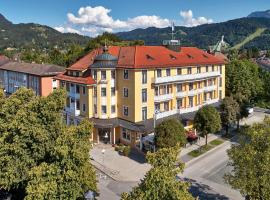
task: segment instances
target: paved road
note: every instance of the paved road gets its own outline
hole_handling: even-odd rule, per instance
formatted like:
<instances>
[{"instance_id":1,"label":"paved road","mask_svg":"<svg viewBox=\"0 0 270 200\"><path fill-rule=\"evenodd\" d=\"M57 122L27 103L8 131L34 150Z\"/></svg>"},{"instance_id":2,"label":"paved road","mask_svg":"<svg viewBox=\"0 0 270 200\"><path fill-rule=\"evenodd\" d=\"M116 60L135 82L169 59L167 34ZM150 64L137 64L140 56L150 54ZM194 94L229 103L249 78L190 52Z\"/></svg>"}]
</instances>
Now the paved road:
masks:
<instances>
[{"instance_id":1,"label":"paved road","mask_svg":"<svg viewBox=\"0 0 270 200\"><path fill-rule=\"evenodd\" d=\"M230 188L231 187L224 182L223 177L226 172L231 171L227 165L228 161L228 157L226 151L231 147L231 142L227 141L213 150L202 156L187 163L183 174L181 177L188 180L192 183L191 189L191 193L195 196L199 196L200 199L207 200L224 200L226 199L239 200L243 199L239 192Z\"/></svg>"}]
</instances>

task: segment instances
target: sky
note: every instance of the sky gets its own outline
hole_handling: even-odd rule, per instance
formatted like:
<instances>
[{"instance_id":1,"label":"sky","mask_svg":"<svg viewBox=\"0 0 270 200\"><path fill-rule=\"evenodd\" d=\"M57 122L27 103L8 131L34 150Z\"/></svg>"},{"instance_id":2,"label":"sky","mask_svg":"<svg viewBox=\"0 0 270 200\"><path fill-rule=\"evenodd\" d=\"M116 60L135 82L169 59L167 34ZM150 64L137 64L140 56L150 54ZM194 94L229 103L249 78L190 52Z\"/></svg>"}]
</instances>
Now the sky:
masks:
<instances>
[{"instance_id":1,"label":"sky","mask_svg":"<svg viewBox=\"0 0 270 200\"><path fill-rule=\"evenodd\" d=\"M244 17L254 11L261 11L270 9L270 0L132 0L43 0L0 0L0 11L6 18L14 23L27 23L32 22L50 26L61 32L70 32L93 36L100 34L105 31L112 32L126 31L138 28L157 27L165 27L170 26L173 20L175 25L189 26L189 27L207 23L213 23L225 21L232 19Z\"/></svg>"}]
</instances>

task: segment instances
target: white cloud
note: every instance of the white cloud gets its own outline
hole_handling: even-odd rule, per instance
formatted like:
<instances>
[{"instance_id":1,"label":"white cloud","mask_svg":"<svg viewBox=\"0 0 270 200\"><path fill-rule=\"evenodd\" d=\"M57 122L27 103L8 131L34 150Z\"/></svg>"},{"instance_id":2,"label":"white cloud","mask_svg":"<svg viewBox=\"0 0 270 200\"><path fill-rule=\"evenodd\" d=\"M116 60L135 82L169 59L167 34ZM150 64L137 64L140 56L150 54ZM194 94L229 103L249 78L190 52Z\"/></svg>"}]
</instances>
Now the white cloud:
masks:
<instances>
[{"instance_id":1,"label":"white cloud","mask_svg":"<svg viewBox=\"0 0 270 200\"><path fill-rule=\"evenodd\" d=\"M204 17L200 17L196 18L193 17L193 13L192 10L187 10L189 11L182 11L181 10L180 15L183 19L183 25L186 26L190 27L194 26L198 26L199 25L213 23L213 20L212 19L208 19Z\"/></svg>"},{"instance_id":2,"label":"white cloud","mask_svg":"<svg viewBox=\"0 0 270 200\"><path fill-rule=\"evenodd\" d=\"M138 28L144 28L152 26L160 28L162 27L166 27L170 25L169 19L164 19L160 17L155 15L149 16L145 15L139 16L133 18L129 18L126 20L113 19L110 15L111 10L101 6L94 7L88 6L86 7L81 7L76 16L72 13L67 13L67 17L69 24L72 28L74 26L78 27L79 26L82 33L92 36L95 36L104 32L105 31L110 32L114 32L130 30ZM62 29L59 29L61 27L56 27L57 29L62 31Z\"/></svg>"},{"instance_id":3,"label":"white cloud","mask_svg":"<svg viewBox=\"0 0 270 200\"><path fill-rule=\"evenodd\" d=\"M166 18L161 18L160 16L152 15L145 15L137 16L133 18L129 18L125 20L115 19L111 16L110 17L111 10L101 6L94 7L88 6L86 7L82 7L79 9L77 14L69 13L68 12L67 17L68 23L63 26L55 27L55 29L61 32L67 32L76 33L84 35L88 35L94 37L105 32L115 32L132 30L138 28L156 27L161 28L170 26L170 20ZM195 26L207 23L212 23L214 20L203 17L194 18L191 10L186 11L181 11L180 14L184 20L182 25L187 26Z\"/></svg>"},{"instance_id":4,"label":"white cloud","mask_svg":"<svg viewBox=\"0 0 270 200\"><path fill-rule=\"evenodd\" d=\"M76 29L70 27L66 27L60 26L59 27L55 27L53 28L60 32L65 33L74 33L81 34L81 32Z\"/></svg>"}]
</instances>

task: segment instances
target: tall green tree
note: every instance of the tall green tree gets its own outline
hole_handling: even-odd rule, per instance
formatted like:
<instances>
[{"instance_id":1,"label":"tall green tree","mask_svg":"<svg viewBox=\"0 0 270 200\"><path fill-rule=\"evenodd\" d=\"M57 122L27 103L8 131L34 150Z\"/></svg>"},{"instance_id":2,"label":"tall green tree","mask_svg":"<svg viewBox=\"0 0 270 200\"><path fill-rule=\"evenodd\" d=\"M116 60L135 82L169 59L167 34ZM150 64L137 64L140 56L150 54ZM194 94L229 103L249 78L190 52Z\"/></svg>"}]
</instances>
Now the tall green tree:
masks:
<instances>
[{"instance_id":1,"label":"tall green tree","mask_svg":"<svg viewBox=\"0 0 270 200\"><path fill-rule=\"evenodd\" d=\"M208 134L210 133L214 133L220 130L221 128L221 121L220 116L216 109L212 106L208 105L199 109L195 116L194 121L194 128L199 132L201 136L205 137L205 145L209 144L208 143Z\"/></svg>"},{"instance_id":2,"label":"tall green tree","mask_svg":"<svg viewBox=\"0 0 270 200\"><path fill-rule=\"evenodd\" d=\"M92 129L92 125L87 121L83 121L78 127L66 127L63 123L61 112L64 106L66 96L65 92L61 90L57 90L47 97L36 97L32 91L21 87L18 91L7 98L2 99L3 103L0 110L0 187L12 193L15 198L20 199L73 199L82 198L85 192L89 190L97 191L95 173L89 161L89 150L91 146L89 139Z\"/></svg>"},{"instance_id":3,"label":"tall green tree","mask_svg":"<svg viewBox=\"0 0 270 200\"><path fill-rule=\"evenodd\" d=\"M178 152L179 147L172 148L165 148L161 149L154 153L147 153L147 161L153 166L147 173L144 178L138 186L132 189L131 193L123 193L121 199L124 200L158 200L162 199L167 200L190 200L194 199L188 191L189 184L185 182L176 179L177 174L183 171L184 167L184 163L176 163L177 158L179 151Z\"/></svg>"},{"instance_id":4,"label":"tall green tree","mask_svg":"<svg viewBox=\"0 0 270 200\"><path fill-rule=\"evenodd\" d=\"M258 65L248 60L238 60L236 59L232 61L226 66L226 90L227 96L229 96L234 95L232 96L238 95L242 97L241 101L248 101L253 98L254 98L261 92L262 88L262 82L259 76L259 69Z\"/></svg>"},{"instance_id":5,"label":"tall green tree","mask_svg":"<svg viewBox=\"0 0 270 200\"><path fill-rule=\"evenodd\" d=\"M234 100L232 96L228 97L226 97L224 98L220 107L221 119L222 123L226 128L226 134L228 134L229 126L237 121L237 116L239 115L240 109L239 105L235 99Z\"/></svg>"},{"instance_id":6,"label":"tall green tree","mask_svg":"<svg viewBox=\"0 0 270 200\"><path fill-rule=\"evenodd\" d=\"M171 119L161 122L155 129L155 139L154 139L156 147L159 148L175 147L177 145L184 146L187 142L184 126L181 123L181 122L175 119Z\"/></svg>"},{"instance_id":7,"label":"tall green tree","mask_svg":"<svg viewBox=\"0 0 270 200\"><path fill-rule=\"evenodd\" d=\"M247 197L247 199L258 200L270 199L270 170L269 166L270 154L270 120L268 117L264 122L260 124L256 124L251 127L244 128L241 132L239 143L232 146L232 148L228 151L229 159L229 163L228 165L232 167L232 171L225 175L225 179L234 189L238 189L242 195Z\"/></svg>"}]
</instances>

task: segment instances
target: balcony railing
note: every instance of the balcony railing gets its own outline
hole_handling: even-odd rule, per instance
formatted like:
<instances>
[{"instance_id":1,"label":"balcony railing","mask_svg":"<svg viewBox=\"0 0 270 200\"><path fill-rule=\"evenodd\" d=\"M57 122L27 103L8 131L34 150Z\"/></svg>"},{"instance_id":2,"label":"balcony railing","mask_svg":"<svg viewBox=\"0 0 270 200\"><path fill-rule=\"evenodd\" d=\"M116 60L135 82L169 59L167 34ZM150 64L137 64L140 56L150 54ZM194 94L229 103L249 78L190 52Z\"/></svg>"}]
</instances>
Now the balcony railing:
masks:
<instances>
[{"instance_id":1,"label":"balcony railing","mask_svg":"<svg viewBox=\"0 0 270 200\"><path fill-rule=\"evenodd\" d=\"M177 98L179 98L187 96L187 92L185 91L180 91L182 92L177 92L176 95Z\"/></svg>"},{"instance_id":2,"label":"balcony railing","mask_svg":"<svg viewBox=\"0 0 270 200\"><path fill-rule=\"evenodd\" d=\"M154 101L156 102L160 102L169 100L173 99L173 94L163 94L165 95L154 96Z\"/></svg>"},{"instance_id":3,"label":"balcony railing","mask_svg":"<svg viewBox=\"0 0 270 200\"><path fill-rule=\"evenodd\" d=\"M175 110L164 111L156 114L156 119L160 119L166 117L176 114L177 114L178 110L177 109L173 109Z\"/></svg>"},{"instance_id":4,"label":"balcony railing","mask_svg":"<svg viewBox=\"0 0 270 200\"><path fill-rule=\"evenodd\" d=\"M203 79L211 77L220 76L220 72L218 71L211 71L213 72L208 72L195 74L191 74L179 75L174 76L158 77L154 79L154 84L168 83L171 82L185 81L194 80Z\"/></svg>"},{"instance_id":5,"label":"balcony railing","mask_svg":"<svg viewBox=\"0 0 270 200\"><path fill-rule=\"evenodd\" d=\"M217 86L216 85L212 85L210 86L204 87L204 91L207 92L213 91L217 89Z\"/></svg>"}]
</instances>

